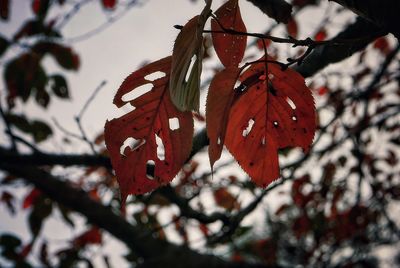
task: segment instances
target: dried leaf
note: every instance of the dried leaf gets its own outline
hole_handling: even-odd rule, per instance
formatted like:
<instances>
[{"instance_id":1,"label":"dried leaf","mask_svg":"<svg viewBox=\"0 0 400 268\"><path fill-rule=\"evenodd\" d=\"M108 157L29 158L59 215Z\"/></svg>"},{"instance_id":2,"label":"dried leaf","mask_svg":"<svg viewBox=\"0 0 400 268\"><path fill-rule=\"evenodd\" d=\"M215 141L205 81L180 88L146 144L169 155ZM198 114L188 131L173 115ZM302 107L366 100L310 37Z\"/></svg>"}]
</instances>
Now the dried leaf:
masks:
<instances>
[{"instance_id":1,"label":"dried leaf","mask_svg":"<svg viewBox=\"0 0 400 268\"><path fill-rule=\"evenodd\" d=\"M72 241L73 245L77 248L81 248L89 244L101 244L102 242L102 235L98 227L93 227L92 228L86 231L77 237Z\"/></svg>"},{"instance_id":2,"label":"dried leaf","mask_svg":"<svg viewBox=\"0 0 400 268\"><path fill-rule=\"evenodd\" d=\"M225 188L218 188L214 193L214 198L217 205L227 210L238 209L240 208L240 206L235 197Z\"/></svg>"},{"instance_id":3,"label":"dried leaf","mask_svg":"<svg viewBox=\"0 0 400 268\"><path fill-rule=\"evenodd\" d=\"M203 38L202 34L205 23L208 18L211 11L210 9L211 1L207 1L207 3L201 14L193 18L186 24L178 35L175 41L172 58L171 76L169 84L170 93L173 104L181 111L199 111L199 101L200 79L202 68L202 61L204 52L203 43Z\"/></svg>"}]
</instances>

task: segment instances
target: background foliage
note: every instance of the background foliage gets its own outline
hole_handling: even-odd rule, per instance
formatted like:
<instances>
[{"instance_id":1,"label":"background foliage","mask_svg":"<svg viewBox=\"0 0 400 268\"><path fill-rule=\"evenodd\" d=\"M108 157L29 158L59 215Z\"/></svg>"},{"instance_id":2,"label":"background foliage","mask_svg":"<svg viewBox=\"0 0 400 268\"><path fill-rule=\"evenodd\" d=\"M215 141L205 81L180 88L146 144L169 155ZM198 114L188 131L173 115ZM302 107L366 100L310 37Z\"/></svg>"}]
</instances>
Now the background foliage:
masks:
<instances>
[{"instance_id":1,"label":"background foliage","mask_svg":"<svg viewBox=\"0 0 400 268\"><path fill-rule=\"evenodd\" d=\"M301 265L312 267L374 267L399 264L399 234L398 204L400 196L399 132L399 26L397 12L400 8L396 0L374 1L287 1L240 1L247 12L263 12L273 19L265 19L264 34L302 40L329 41L313 48L291 67L303 75L313 92L318 114L316 135L310 153L304 154L298 149L283 150L279 152L282 176L264 189L256 187L224 150L222 160L215 163L213 175L204 156L208 141L205 130L204 108L195 114L196 133L190 158L172 183L151 193L128 198L125 218L120 213L120 193L104 144L103 125L90 126L96 131L88 131L83 119L89 108L101 112L103 103L96 103L96 97L106 83L107 73L95 73L98 85L82 98L83 89L71 82L87 59L75 49L75 41L94 38L106 29L117 32L112 23L126 16L128 10L146 8L147 1L88 1L36 0L23 2L30 10L15 29L7 26L13 15L22 16L12 8L18 1L0 0L0 15L6 31L0 34L1 69L2 73L1 104L2 132L0 150L1 185L0 192L2 218L26 215L27 233L11 226L2 226L0 237L1 265L8 267L76 267L118 267L122 265L137 267L282 267ZM273 38L249 38L245 61L257 60L267 47L269 55L284 64L305 54L304 48L285 43L274 42ZM89 5L97 5L97 12L103 12L107 22L82 35L71 38L65 35L65 27ZM53 103L65 107L62 103L79 103L72 118L76 131L69 130L67 121L53 120L32 112L37 106L46 111ZM211 76L222 67L216 61L209 35L205 34L204 47L206 51L201 95L204 100ZM320 14L318 21L309 24L312 14ZM58 240L56 232L72 234ZM140 42L140 33L134 33L135 42ZM116 71L127 74L134 69ZM212 10L222 3L215 1ZM162 57L155 54L152 61ZM244 17L253 15L242 12Z\"/></svg>"}]
</instances>

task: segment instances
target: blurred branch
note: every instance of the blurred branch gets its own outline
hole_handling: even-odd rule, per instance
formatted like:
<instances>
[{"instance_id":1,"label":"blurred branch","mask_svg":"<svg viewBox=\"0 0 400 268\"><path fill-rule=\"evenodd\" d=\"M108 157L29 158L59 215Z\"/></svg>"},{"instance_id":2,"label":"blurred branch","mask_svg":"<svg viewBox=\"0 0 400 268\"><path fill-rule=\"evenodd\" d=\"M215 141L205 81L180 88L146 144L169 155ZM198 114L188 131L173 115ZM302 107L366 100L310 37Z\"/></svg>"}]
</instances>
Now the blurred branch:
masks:
<instances>
[{"instance_id":1,"label":"blurred branch","mask_svg":"<svg viewBox=\"0 0 400 268\"><path fill-rule=\"evenodd\" d=\"M382 0L378 1L374 0L329 0L335 2L351 10L360 16L372 22L379 27L392 33L398 38L400 38L400 20L398 14L400 7L400 1L396 0Z\"/></svg>"},{"instance_id":2,"label":"blurred branch","mask_svg":"<svg viewBox=\"0 0 400 268\"><path fill-rule=\"evenodd\" d=\"M250 2L260 9L260 10L268 16L274 19L279 23L279 22L288 23L289 19L291 18L292 6L285 1L283 0L247 0Z\"/></svg>"},{"instance_id":3,"label":"blurred branch","mask_svg":"<svg viewBox=\"0 0 400 268\"><path fill-rule=\"evenodd\" d=\"M11 126L4 112L2 107L1 100L0 101L0 115L4 122L6 129L6 133L8 134L10 141L11 145L11 149L13 152L17 152L17 145L14 137L13 132L11 128Z\"/></svg>"},{"instance_id":4,"label":"blurred branch","mask_svg":"<svg viewBox=\"0 0 400 268\"><path fill-rule=\"evenodd\" d=\"M172 202L176 204L179 208L181 212L181 216L188 218L192 218L197 220L202 223L206 224L214 222L220 220L224 223L227 223L229 220L228 216L223 213L216 212L210 215L207 215L203 213L193 209L189 204L188 200L185 199L179 196L171 186L167 185L167 186L161 188L157 191Z\"/></svg>"},{"instance_id":5,"label":"blurred branch","mask_svg":"<svg viewBox=\"0 0 400 268\"><path fill-rule=\"evenodd\" d=\"M9 150L0 147L0 162L19 165L21 166L28 165L42 166L51 165L74 166L74 165L83 166L102 166L111 169L111 163L108 157L98 155L72 154L55 154L51 153L29 154L17 154Z\"/></svg>"},{"instance_id":6,"label":"blurred branch","mask_svg":"<svg viewBox=\"0 0 400 268\"><path fill-rule=\"evenodd\" d=\"M81 110L77 116L80 120L81 120L85 112L88 108L89 106L96 96L105 85L106 85L107 81L105 80L103 80L95 89L91 95L87 100Z\"/></svg>"},{"instance_id":7,"label":"blurred branch","mask_svg":"<svg viewBox=\"0 0 400 268\"><path fill-rule=\"evenodd\" d=\"M371 42L377 38L386 34L386 33L376 26L362 18L357 18L357 20L333 38L331 40L359 40L352 43L343 44L327 44L319 46L312 51L303 61L301 65L295 67L294 69L305 77L309 77L313 75L330 64L339 62L351 56L355 53L362 50ZM369 38L363 40L359 38L369 36Z\"/></svg>"},{"instance_id":8,"label":"blurred branch","mask_svg":"<svg viewBox=\"0 0 400 268\"><path fill-rule=\"evenodd\" d=\"M143 230L136 226L133 226L120 216L114 213L110 207L107 207L90 198L88 194L81 190L74 188L67 183L56 177L42 170L33 167L25 166L21 168L21 165L8 163L1 161L0 168L5 171L19 177L24 178L52 199L59 203L64 205L69 208L80 213L87 218L90 223L106 230L118 239L123 242L138 255L144 258L144 262L140 267L178 267L191 267L195 268L212 267L272 267L263 265L238 262L231 262L223 260L213 255L201 254L194 251L185 246L179 246L160 239L156 239L150 235L143 235Z\"/></svg>"},{"instance_id":9,"label":"blurred branch","mask_svg":"<svg viewBox=\"0 0 400 268\"><path fill-rule=\"evenodd\" d=\"M78 115L74 118L77 124L81 134L81 138L84 142L88 144L93 154L97 154L96 150L95 150L93 142L91 142L88 138L81 122L84 114L87 109L96 96L99 92L105 85L107 82L104 80L99 84L91 95L85 103Z\"/></svg>"},{"instance_id":10,"label":"blurred branch","mask_svg":"<svg viewBox=\"0 0 400 268\"><path fill-rule=\"evenodd\" d=\"M23 144L32 150L34 154L38 154L42 153L35 145L29 142L23 138L19 136L14 134L15 133L11 133L7 130L6 129L6 133L12 137L12 139L16 142L22 143Z\"/></svg>"},{"instance_id":11,"label":"blurred branch","mask_svg":"<svg viewBox=\"0 0 400 268\"><path fill-rule=\"evenodd\" d=\"M74 37L66 38L66 42L71 43L79 42L85 40L86 40L100 33L105 30L116 22L122 18L136 5L138 1L136 0L131 0L130 2L125 5L122 11L115 15L109 17L105 22L93 29L85 33L78 35Z\"/></svg>"}]
</instances>

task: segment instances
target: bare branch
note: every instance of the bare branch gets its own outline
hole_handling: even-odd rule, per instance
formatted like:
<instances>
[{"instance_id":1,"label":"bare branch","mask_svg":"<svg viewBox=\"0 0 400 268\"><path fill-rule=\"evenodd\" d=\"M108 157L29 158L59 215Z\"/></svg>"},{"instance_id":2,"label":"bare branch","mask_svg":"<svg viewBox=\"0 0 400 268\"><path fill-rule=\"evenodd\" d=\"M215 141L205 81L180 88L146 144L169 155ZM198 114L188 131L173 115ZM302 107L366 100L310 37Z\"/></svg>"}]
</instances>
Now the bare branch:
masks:
<instances>
[{"instance_id":1,"label":"bare branch","mask_svg":"<svg viewBox=\"0 0 400 268\"><path fill-rule=\"evenodd\" d=\"M382 0L378 1L374 0L331 0L351 10L360 16L372 22L384 30L388 31L392 33L398 38L400 38L400 20L398 15L400 8L400 1L396 0Z\"/></svg>"},{"instance_id":2,"label":"bare branch","mask_svg":"<svg viewBox=\"0 0 400 268\"><path fill-rule=\"evenodd\" d=\"M260 9L263 12L268 16L274 19L279 23L281 22L286 23L288 23L289 19L291 18L292 6L283 0L247 0L250 2Z\"/></svg>"}]
</instances>

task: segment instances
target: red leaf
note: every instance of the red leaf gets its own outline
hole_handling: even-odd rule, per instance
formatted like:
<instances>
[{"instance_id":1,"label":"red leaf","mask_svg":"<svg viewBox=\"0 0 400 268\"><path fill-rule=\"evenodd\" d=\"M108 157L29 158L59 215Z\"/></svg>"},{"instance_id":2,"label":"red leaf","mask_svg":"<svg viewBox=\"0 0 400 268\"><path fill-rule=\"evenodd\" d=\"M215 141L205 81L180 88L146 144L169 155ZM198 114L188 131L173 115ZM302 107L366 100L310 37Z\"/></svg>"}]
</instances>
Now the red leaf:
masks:
<instances>
[{"instance_id":1,"label":"red leaf","mask_svg":"<svg viewBox=\"0 0 400 268\"><path fill-rule=\"evenodd\" d=\"M319 96L323 96L330 92L329 88L325 86L322 86L320 87L316 90Z\"/></svg>"},{"instance_id":2,"label":"red leaf","mask_svg":"<svg viewBox=\"0 0 400 268\"><path fill-rule=\"evenodd\" d=\"M206 113L207 134L210 141L209 149L208 150L211 168L214 164L219 158L220 158L224 143L228 118L234 95L234 91L233 89L236 81L240 73L240 69L233 67L225 69L215 75L210 85L207 98Z\"/></svg>"},{"instance_id":3,"label":"red leaf","mask_svg":"<svg viewBox=\"0 0 400 268\"><path fill-rule=\"evenodd\" d=\"M10 0L0 0L0 17L4 20L8 20L9 16L10 2Z\"/></svg>"},{"instance_id":4,"label":"red leaf","mask_svg":"<svg viewBox=\"0 0 400 268\"><path fill-rule=\"evenodd\" d=\"M289 36L296 38L297 38L298 32L298 28L297 23L294 18L291 18L286 25L286 28Z\"/></svg>"},{"instance_id":5,"label":"red leaf","mask_svg":"<svg viewBox=\"0 0 400 268\"><path fill-rule=\"evenodd\" d=\"M257 48L263 51L271 45L272 41L269 39L257 39L256 45L257 43ZM265 48L264 46L265 44Z\"/></svg>"},{"instance_id":6,"label":"red leaf","mask_svg":"<svg viewBox=\"0 0 400 268\"><path fill-rule=\"evenodd\" d=\"M72 242L75 247L80 248L85 246L89 244L101 244L102 242L102 235L98 227L93 227L92 228L85 232L80 235L73 240L73 242Z\"/></svg>"},{"instance_id":7,"label":"red leaf","mask_svg":"<svg viewBox=\"0 0 400 268\"><path fill-rule=\"evenodd\" d=\"M213 44L216 52L221 62L225 67L236 66L242 61L246 47L247 37L242 35L233 35L226 33L217 33L213 32L212 35ZM238 0L230 0L218 9L215 13L217 17L219 22L225 29L229 29L234 30L241 32L246 32L246 28L241 17L240 9L238 4ZM212 31L222 31L222 29L218 23L214 18L211 22L211 27Z\"/></svg>"},{"instance_id":8,"label":"red leaf","mask_svg":"<svg viewBox=\"0 0 400 268\"><path fill-rule=\"evenodd\" d=\"M41 196L41 192L38 189L34 188L25 198L23 202L23 209L26 209L30 207L36 202L37 198Z\"/></svg>"},{"instance_id":9,"label":"red leaf","mask_svg":"<svg viewBox=\"0 0 400 268\"><path fill-rule=\"evenodd\" d=\"M116 173L121 190L122 200L124 202L128 194L143 194L171 181L178 172L190 154L193 131L193 120L190 112L180 112L172 103L168 92L169 76L171 64L171 57L167 57L158 61L151 63L128 76L120 87L114 99L114 103L118 108L128 103L135 107L133 111L121 117L107 122L105 126L105 141L110 154L111 161ZM138 93L138 88L145 85L153 87L150 91L132 100L125 100L127 92ZM157 154L157 142L163 144L165 155ZM166 76L151 81L149 75L162 74ZM134 143L127 146L129 139ZM151 178L148 173L154 173Z\"/></svg>"},{"instance_id":10,"label":"red leaf","mask_svg":"<svg viewBox=\"0 0 400 268\"><path fill-rule=\"evenodd\" d=\"M228 210L237 209L241 208L235 197L225 188L220 188L214 192L214 197L217 205Z\"/></svg>"},{"instance_id":11,"label":"red leaf","mask_svg":"<svg viewBox=\"0 0 400 268\"><path fill-rule=\"evenodd\" d=\"M38 14L40 10L41 6L41 0L33 0L32 3L32 11L36 14Z\"/></svg>"},{"instance_id":12,"label":"red leaf","mask_svg":"<svg viewBox=\"0 0 400 268\"><path fill-rule=\"evenodd\" d=\"M327 35L326 31L324 30L326 29L322 29L316 33L314 37L314 40L317 41L324 41L326 39Z\"/></svg>"},{"instance_id":13,"label":"red leaf","mask_svg":"<svg viewBox=\"0 0 400 268\"><path fill-rule=\"evenodd\" d=\"M283 71L275 64L268 64L268 79L265 79L265 63L254 64L242 75L241 79L247 88L231 108L225 142L227 147L242 167L250 176L257 185L264 187L279 177L278 150L289 147L300 146L307 152L314 136L315 130L315 106L310 89L306 87L303 77L296 72L290 69ZM260 78L264 75L264 79Z\"/></svg>"},{"instance_id":14,"label":"red leaf","mask_svg":"<svg viewBox=\"0 0 400 268\"><path fill-rule=\"evenodd\" d=\"M199 228L203 235L206 237L209 235L210 231L207 226L206 224L200 223L199 226Z\"/></svg>"},{"instance_id":15,"label":"red leaf","mask_svg":"<svg viewBox=\"0 0 400 268\"><path fill-rule=\"evenodd\" d=\"M114 9L116 5L117 1L118 0L102 0L103 7L107 9Z\"/></svg>"},{"instance_id":16,"label":"red leaf","mask_svg":"<svg viewBox=\"0 0 400 268\"><path fill-rule=\"evenodd\" d=\"M20 256L24 258L25 258L29 255L32 250L33 244L33 242L30 242L30 243L24 246L23 247L20 253Z\"/></svg>"},{"instance_id":17,"label":"red leaf","mask_svg":"<svg viewBox=\"0 0 400 268\"><path fill-rule=\"evenodd\" d=\"M206 120L205 116L204 116L201 114L196 112L192 112L192 115L195 120L199 122L205 122Z\"/></svg>"},{"instance_id":18,"label":"red leaf","mask_svg":"<svg viewBox=\"0 0 400 268\"><path fill-rule=\"evenodd\" d=\"M374 48L379 50L382 54L387 55L389 52L390 54L390 46L388 41L386 37L381 37L374 41L373 46Z\"/></svg>"}]
</instances>

